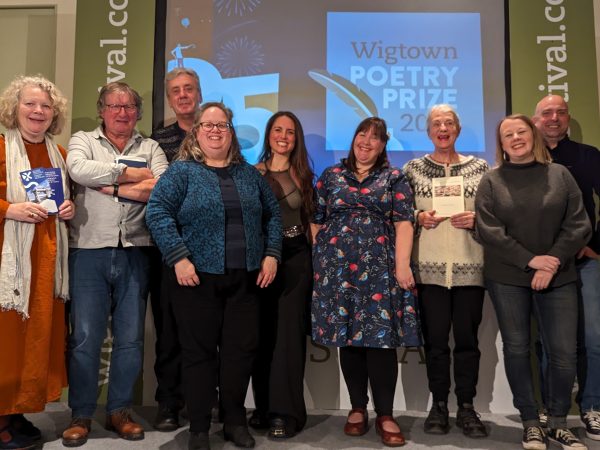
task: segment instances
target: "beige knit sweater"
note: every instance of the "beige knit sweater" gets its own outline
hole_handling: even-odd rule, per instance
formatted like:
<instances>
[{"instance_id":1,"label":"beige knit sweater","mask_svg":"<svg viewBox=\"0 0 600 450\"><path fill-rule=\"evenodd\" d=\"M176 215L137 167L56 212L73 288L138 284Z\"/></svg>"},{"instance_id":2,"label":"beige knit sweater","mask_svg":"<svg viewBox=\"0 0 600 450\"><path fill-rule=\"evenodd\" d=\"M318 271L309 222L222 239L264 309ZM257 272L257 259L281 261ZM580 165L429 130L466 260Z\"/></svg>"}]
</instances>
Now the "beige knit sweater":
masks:
<instances>
[{"instance_id":1,"label":"beige knit sweater","mask_svg":"<svg viewBox=\"0 0 600 450\"><path fill-rule=\"evenodd\" d=\"M417 283L438 285L450 288L454 286L483 286L483 249L473 238L473 232L453 227L448 219L442 222L434 229L426 229L419 227L415 219L416 231L412 255L414 275ZM420 211L432 210L432 178L451 176L464 176L465 211L474 211L475 194L481 178L490 169L486 161L472 156L461 157L460 162L447 166L436 162L428 156L409 161L403 169L413 190L416 206L415 218Z\"/></svg>"}]
</instances>

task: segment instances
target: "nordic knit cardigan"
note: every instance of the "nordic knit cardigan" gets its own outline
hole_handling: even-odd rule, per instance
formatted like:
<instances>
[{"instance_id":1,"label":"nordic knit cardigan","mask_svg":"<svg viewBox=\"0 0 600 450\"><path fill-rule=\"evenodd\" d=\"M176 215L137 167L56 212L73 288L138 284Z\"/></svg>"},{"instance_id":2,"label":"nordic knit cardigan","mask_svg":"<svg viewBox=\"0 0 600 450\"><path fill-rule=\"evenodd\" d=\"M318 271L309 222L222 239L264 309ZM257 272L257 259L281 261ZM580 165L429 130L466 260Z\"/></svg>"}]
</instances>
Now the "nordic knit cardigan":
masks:
<instances>
[{"instance_id":1,"label":"nordic knit cardigan","mask_svg":"<svg viewBox=\"0 0 600 450\"><path fill-rule=\"evenodd\" d=\"M483 286L483 249L474 239L472 231L456 228L451 225L449 220L442 221L436 228L426 229L418 226L417 216L419 212L432 210L432 178L451 176L464 176L465 211L474 211L475 194L481 178L490 169L486 161L472 156L461 157L461 162L447 166L436 162L428 156L408 161L403 170L413 190L416 205L415 218L416 229L412 257L414 275L417 283L438 285L450 288L454 286Z\"/></svg>"}]
</instances>

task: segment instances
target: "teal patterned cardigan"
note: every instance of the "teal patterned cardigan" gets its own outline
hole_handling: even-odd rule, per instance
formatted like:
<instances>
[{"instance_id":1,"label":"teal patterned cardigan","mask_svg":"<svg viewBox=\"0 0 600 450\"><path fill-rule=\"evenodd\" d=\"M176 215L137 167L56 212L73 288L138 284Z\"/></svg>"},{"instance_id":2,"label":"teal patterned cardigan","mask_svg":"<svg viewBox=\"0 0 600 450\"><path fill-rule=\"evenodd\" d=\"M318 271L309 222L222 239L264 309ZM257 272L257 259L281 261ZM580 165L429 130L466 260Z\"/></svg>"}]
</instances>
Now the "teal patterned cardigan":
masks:
<instances>
[{"instance_id":1,"label":"teal patterned cardigan","mask_svg":"<svg viewBox=\"0 0 600 450\"><path fill-rule=\"evenodd\" d=\"M147 205L146 222L155 242L163 255L163 259L169 267L185 257L189 258L198 272L221 274L225 273L225 210L221 195L217 173L198 161L174 161L156 184ZM258 269L264 256L272 256L281 261L282 226L278 203L271 189L257 169L245 162L230 165L228 170L234 182L240 198L246 242L246 269L250 271Z\"/></svg>"}]
</instances>

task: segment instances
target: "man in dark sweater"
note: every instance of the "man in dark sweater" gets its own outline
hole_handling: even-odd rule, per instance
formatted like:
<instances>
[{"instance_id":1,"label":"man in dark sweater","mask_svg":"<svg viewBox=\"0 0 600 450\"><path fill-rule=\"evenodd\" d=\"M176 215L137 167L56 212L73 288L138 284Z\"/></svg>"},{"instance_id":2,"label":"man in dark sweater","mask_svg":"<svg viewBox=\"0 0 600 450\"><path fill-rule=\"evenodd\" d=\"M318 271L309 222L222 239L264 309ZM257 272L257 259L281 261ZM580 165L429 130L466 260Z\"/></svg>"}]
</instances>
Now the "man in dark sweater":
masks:
<instances>
[{"instance_id":1,"label":"man in dark sweater","mask_svg":"<svg viewBox=\"0 0 600 450\"><path fill-rule=\"evenodd\" d=\"M152 133L151 138L157 141L165 153L169 162L174 158L187 132L192 128L197 111L202 100L199 78L194 70L186 68L177 68L167 73L165 80L165 89L168 103L175 114L176 120L172 125L157 129Z\"/></svg>"},{"instance_id":2,"label":"man in dark sweater","mask_svg":"<svg viewBox=\"0 0 600 450\"><path fill-rule=\"evenodd\" d=\"M597 210L597 199L600 194L600 151L595 147L569 140L568 131L570 118L568 105L560 95L548 95L538 102L533 119L542 135L554 161L567 167L575 179L582 193L584 205L592 226L592 237L586 246L578 253L576 266L580 282L580 315L578 335L578 371L579 391L577 396L582 420L585 424L587 437L594 440L600 440L600 263L599 259L600 247L600 233L598 229Z\"/></svg>"},{"instance_id":3,"label":"man in dark sweater","mask_svg":"<svg viewBox=\"0 0 600 450\"><path fill-rule=\"evenodd\" d=\"M156 332L156 359L154 367L158 385L155 397L160 406L153 426L160 431L172 431L179 427L179 412L184 403L181 385L181 350L177 333L177 328L169 298L166 292L161 292L162 264L160 252L156 250L151 267L151 302ZM189 68L176 68L165 76L165 89L169 105L175 114L176 120L173 124L154 130L151 137L159 143L170 163L175 156L186 134L192 127L202 98L198 74Z\"/></svg>"}]
</instances>

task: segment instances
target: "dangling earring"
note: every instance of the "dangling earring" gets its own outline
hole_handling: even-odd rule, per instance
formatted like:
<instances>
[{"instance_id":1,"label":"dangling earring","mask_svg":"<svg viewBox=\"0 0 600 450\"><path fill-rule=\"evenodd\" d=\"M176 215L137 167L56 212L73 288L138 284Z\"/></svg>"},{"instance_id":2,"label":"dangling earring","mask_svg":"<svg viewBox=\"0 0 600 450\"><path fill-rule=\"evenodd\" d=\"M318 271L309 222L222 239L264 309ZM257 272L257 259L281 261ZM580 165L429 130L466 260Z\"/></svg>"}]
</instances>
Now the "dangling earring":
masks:
<instances>
[{"instance_id":1,"label":"dangling earring","mask_svg":"<svg viewBox=\"0 0 600 450\"><path fill-rule=\"evenodd\" d=\"M508 155L505 151L502 151L504 161L509 162L510 160L509 156Z\"/></svg>"}]
</instances>

